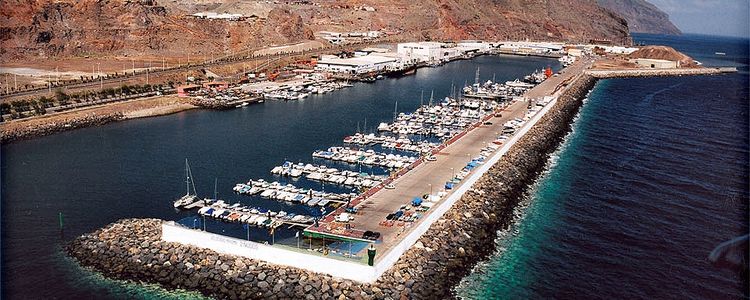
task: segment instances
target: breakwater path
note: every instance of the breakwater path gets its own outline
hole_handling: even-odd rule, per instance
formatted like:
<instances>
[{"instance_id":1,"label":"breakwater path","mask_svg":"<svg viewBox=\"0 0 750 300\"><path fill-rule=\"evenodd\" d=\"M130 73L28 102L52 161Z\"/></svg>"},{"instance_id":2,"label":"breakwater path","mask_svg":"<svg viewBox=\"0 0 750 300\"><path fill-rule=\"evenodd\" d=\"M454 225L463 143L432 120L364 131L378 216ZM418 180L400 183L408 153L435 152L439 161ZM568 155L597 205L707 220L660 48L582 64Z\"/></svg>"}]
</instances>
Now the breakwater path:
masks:
<instances>
[{"instance_id":1,"label":"breakwater path","mask_svg":"<svg viewBox=\"0 0 750 300\"><path fill-rule=\"evenodd\" d=\"M258 261L220 254L213 251L160 240L161 221L132 219L122 220L95 232L78 237L65 250L81 263L116 278L157 282L169 288L188 288L221 298L310 298L314 299L357 298L427 298L432 299L449 297L452 286L479 260L491 252L496 230L503 228L510 222L512 211L527 187L544 167L548 156L557 146L569 128L569 124L581 104L581 99L592 86L595 79L588 76L578 76L576 80L566 82L564 91L553 106L493 167L436 222L427 231L378 281L372 284L360 284L292 268L281 267Z\"/></svg>"}]
</instances>

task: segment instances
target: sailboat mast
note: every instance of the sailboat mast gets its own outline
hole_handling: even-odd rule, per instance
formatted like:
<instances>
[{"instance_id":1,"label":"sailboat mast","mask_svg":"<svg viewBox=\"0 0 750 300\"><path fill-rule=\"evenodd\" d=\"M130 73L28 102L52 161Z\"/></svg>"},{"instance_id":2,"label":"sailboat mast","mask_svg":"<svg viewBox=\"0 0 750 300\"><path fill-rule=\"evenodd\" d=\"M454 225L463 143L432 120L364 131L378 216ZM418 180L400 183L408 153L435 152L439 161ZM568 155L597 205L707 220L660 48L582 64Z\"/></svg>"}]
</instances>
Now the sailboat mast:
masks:
<instances>
[{"instance_id":1,"label":"sailboat mast","mask_svg":"<svg viewBox=\"0 0 750 300\"><path fill-rule=\"evenodd\" d=\"M186 185L186 196L189 195L190 186L190 182L189 167L187 157L185 160L185 167Z\"/></svg>"},{"instance_id":2,"label":"sailboat mast","mask_svg":"<svg viewBox=\"0 0 750 300\"><path fill-rule=\"evenodd\" d=\"M191 178L193 178L191 169L190 168L188 164L188 169L190 181L191 185L192 183L193 190L195 195L197 195L197 191L195 187L194 180Z\"/></svg>"},{"instance_id":3,"label":"sailboat mast","mask_svg":"<svg viewBox=\"0 0 750 300\"><path fill-rule=\"evenodd\" d=\"M423 105L423 102L424 90L421 90L420 101L420 109Z\"/></svg>"},{"instance_id":4,"label":"sailboat mast","mask_svg":"<svg viewBox=\"0 0 750 300\"><path fill-rule=\"evenodd\" d=\"M396 123L397 115L397 110L398 102L396 99L395 105L393 117L393 123Z\"/></svg>"}]
</instances>

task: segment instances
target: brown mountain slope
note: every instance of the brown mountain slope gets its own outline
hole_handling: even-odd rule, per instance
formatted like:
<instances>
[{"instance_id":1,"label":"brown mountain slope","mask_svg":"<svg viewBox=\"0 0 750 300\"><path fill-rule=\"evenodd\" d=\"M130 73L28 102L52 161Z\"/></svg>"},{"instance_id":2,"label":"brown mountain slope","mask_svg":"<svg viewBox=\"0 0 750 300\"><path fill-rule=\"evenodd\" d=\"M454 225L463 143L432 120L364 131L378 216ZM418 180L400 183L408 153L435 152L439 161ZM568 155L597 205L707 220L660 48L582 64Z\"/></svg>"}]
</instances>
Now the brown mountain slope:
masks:
<instances>
[{"instance_id":1,"label":"brown mountain slope","mask_svg":"<svg viewBox=\"0 0 750 300\"><path fill-rule=\"evenodd\" d=\"M582 41L586 42L592 39L606 39L627 44L631 41L626 21L619 16L599 6L595 0L387 0L333 0L319 6L299 6L295 9L315 31L322 30L352 31L357 30L402 30L407 38L440 40L449 39L517 39ZM375 12L367 12L353 9L361 6L369 6L375 8Z\"/></svg>"},{"instance_id":2,"label":"brown mountain slope","mask_svg":"<svg viewBox=\"0 0 750 300\"><path fill-rule=\"evenodd\" d=\"M355 31L384 29L399 32L406 39L517 39L585 41L592 39L607 39L617 43L629 44L631 40L625 19L597 5L596 0L332 0L328 0L299 4L266 1L208 0L162 1L140 0L9 0L0 2L0 57L7 61L43 57L58 57L92 55L164 56L220 54L266 45L313 39L312 32L320 30ZM197 20L186 15L205 10L234 13L253 14L267 18L235 22L215 20ZM363 6L375 7L375 12L356 9Z\"/></svg>"},{"instance_id":3,"label":"brown mountain slope","mask_svg":"<svg viewBox=\"0 0 750 300\"><path fill-rule=\"evenodd\" d=\"M231 22L193 19L188 17L181 11L169 11L163 6L142 4L136 1L98 1L94 0L62 1L11 0L0 2L0 57L7 60L29 57L77 56L88 55L150 55L167 56L178 54L208 55L212 52L221 53L276 43L281 43L313 38L312 32L304 26L300 16L283 8L277 8L268 13L267 22Z\"/></svg>"},{"instance_id":4,"label":"brown mountain slope","mask_svg":"<svg viewBox=\"0 0 750 300\"><path fill-rule=\"evenodd\" d=\"M632 32L669 34L678 35L682 32L669 20L669 16L654 5L644 0L597 0L601 6L610 10L620 15L628 21L628 26Z\"/></svg>"},{"instance_id":5,"label":"brown mountain slope","mask_svg":"<svg viewBox=\"0 0 750 300\"><path fill-rule=\"evenodd\" d=\"M629 58L640 58L659 59L675 61L679 61L681 67L696 67L696 62L692 58L678 51L671 47L665 46L644 46L638 50L628 55Z\"/></svg>"}]
</instances>

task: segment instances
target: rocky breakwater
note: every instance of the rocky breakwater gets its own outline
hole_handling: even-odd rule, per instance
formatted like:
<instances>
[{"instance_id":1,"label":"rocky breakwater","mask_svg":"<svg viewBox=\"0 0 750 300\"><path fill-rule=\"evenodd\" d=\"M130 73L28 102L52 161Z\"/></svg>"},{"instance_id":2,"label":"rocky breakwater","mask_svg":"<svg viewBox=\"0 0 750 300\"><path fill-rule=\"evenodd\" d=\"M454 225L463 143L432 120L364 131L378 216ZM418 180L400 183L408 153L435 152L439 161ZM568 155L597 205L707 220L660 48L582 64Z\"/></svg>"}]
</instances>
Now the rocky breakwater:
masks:
<instances>
[{"instance_id":1,"label":"rocky breakwater","mask_svg":"<svg viewBox=\"0 0 750 300\"><path fill-rule=\"evenodd\" d=\"M656 77L679 76L704 75L717 75L719 74L737 72L736 68L712 68L700 67L698 68L681 68L659 69L639 69L617 70L591 70L585 72L589 75L599 79L619 78L642 77Z\"/></svg>"},{"instance_id":2,"label":"rocky breakwater","mask_svg":"<svg viewBox=\"0 0 750 300\"><path fill-rule=\"evenodd\" d=\"M553 108L515 144L508 151L440 220L433 224L416 245L404 254L394 269L384 275L381 281L401 281L393 274L408 273L416 282L411 290L418 294L417 298L444 298L451 297L453 288L471 269L476 263L484 259L495 250L494 243L497 236L497 231L508 227L513 220L513 211L530 186L544 169L550 155L558 147L569 130L572 121L582 104L582 100L595 84L597 79L584 75L569 83Z\"/></svg>"},{"instance_id":3,"label":"rocky breakwater","mask_svg":"<svg viewBox=\"0 0 750 300\"><path fill-rule=\"evenodd\" d=\"M111 122L120 120L124 118L123 113L108 113L104 114L87 114L74 117L61 119L53 117L48 120L43 119L31 121L24 120L12 121L0 125L0 143L5 143L17 140L47 135L55 133L79 128L102 125Z\"/></svg>"},{"instance_id":4,"label":"rocky breakwater","mask_svg":"<svg viewBox=\"0 0 750 300\"><path fill-rule=\"evenodd\" d=\"M560 144L581 104L581 100L594 84L595 79L589 76L581 76L570 84L550 111L495 165L439 220L375 283L363 284L297 269L279 266L187 245L161 241L161 221L153 219L133 219L121 220L95 232L78 237L66 247L66 251L83 265L115 278L158 283L168 288L182 288L199 291L206 295L222 298L311 299L444 299L452 296L452 289L473 266L493 251L497 231L507 227L511 222L513 209L522 198L528 187L538 176L544 168L549 156Z\"/></svg>"}]
</instances>

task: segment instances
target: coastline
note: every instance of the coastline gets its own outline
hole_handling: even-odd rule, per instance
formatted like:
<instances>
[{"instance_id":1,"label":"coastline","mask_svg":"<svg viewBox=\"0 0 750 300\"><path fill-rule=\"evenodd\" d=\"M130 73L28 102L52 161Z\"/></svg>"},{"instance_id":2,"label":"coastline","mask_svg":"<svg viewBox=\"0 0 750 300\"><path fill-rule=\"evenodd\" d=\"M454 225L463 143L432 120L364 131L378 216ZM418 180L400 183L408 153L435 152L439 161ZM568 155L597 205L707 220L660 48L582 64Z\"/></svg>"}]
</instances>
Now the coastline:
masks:
<instances>
[{"instance_id":1,"label":"coastline","mask_svg":"<svg viewBox=\"0 0 750 300\"><path fill-rule=\"evenodd\" d=\"M103 125L112 122L140 118L162 116L197 108L186 100L172 96L158 96L134 100L83 108L27 119L13 120L6 122L0 123L0 143L5 143L38 137L80 128Z\"/></svg>"},{"instance_id":2,"label":"coastline","mask_svg":"<svg viewBox=\"0 0 750 300\"><path fill-rule=\"evenodd\" d=\"M521 196L544 168L548 155L555 150L569 129L572 120L582 103L581 99L593 85L596 79L582 74L562 94L549 112L519 140L501 160L496 164L438 221L376 283L359 286L355 283L297 269L280 267L261 262L219 254L210 250L160 241L161 220L122 220L93 233L77 238L65 250L82 264L116 278L157 282L169 288L199 289L203 294L224 298L247 297L318 297L322 298L351 297L399 298L404 297L422 298L449 297L453 288L477 262L492 253L496 230L507 226L512 219L512 212Z\"/></svg>"}]
</instances>

